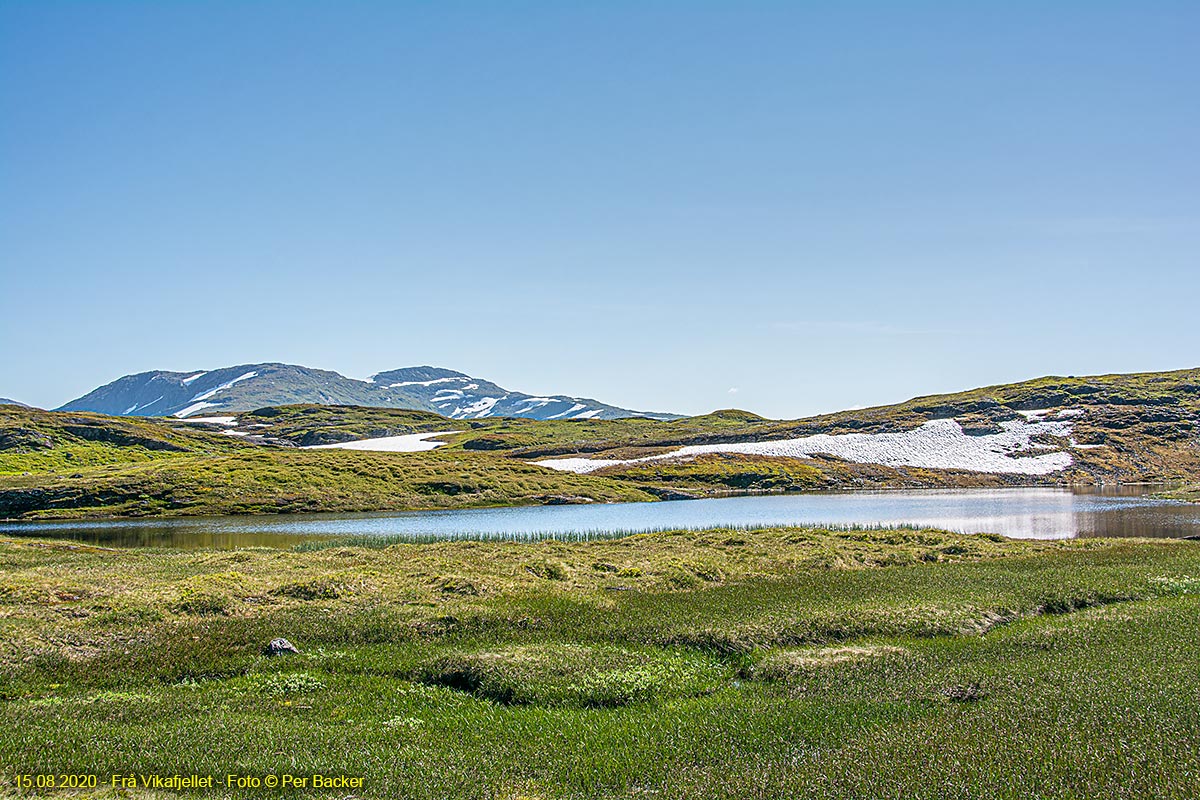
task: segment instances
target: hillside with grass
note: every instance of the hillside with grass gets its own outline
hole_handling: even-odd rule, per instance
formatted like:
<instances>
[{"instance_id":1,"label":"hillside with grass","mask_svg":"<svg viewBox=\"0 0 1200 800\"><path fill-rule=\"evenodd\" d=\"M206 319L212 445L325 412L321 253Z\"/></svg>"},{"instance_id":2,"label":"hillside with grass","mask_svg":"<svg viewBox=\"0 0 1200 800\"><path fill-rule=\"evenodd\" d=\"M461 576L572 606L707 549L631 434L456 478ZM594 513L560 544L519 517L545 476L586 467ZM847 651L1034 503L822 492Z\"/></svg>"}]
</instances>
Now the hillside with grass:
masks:
<instances>
[{"instance_id":1,"label":"hillside with grass","mask_svg":"<svg viewBox=\"0 0 1200 800\"><path fill-rule=\"evenodd\" d=\"M13 405L0 406L0 478L27 475L31 477L64 475L105 466L158 461L186 456L203 456L237 452L250 446L235 437L220 435L213 428L182 424L175 420L148 418L116 418L102 414L49 412Z\"/></svg>"},{"instance_id":2,"label":"hillside with grass","mask_svg":"<svg viewBox=\"0 0 1200 800\"><path fill-rule=\"evenodd\" d=\"M1173 372L1062 378L1052 377L946 395L920 397L900 404L841 412L793 421L766 420L741 411L727 411L652 426L636 420L602 424L588 429L515 428L476 433L461 445L469 448L482 439L490 449L533 460L576 456L594 459L632 459L663 454L682 447L726 444L741 441L766 442L821 435L894 434L913 430L932 421L953 420L966 435L981 436L999 433L1005 423L1020 422L1030 413L1070 414L1071 442L1049 437L1034 444L1070 451L1072 464L1044 482L1143 482L1183 480L1200 473L1200 368Z\"/></svg>"},{"instance_id":3,"label":"hillside with grass","mask_svg":"<svg viewBox=\"0 0 1200 800\"><path fill-rule=\"evenodd\" d=\"M186 423L171 419L117 418L100 415L35 411L0 407L0 517L156 516L399 509L652 500L652 496L629 484L597 477L559 474L520 462L470 452L386 453L304 449L292 445L282 434L303 440L314 434L307 428L292 429L285 420L262 436L230 436L223 425ZM429 413L401 412L380 430L377 410L362 409L363 424L373 432L411 432L446 426L448 420ZM316 440L338 436L328 430Z\"/></svg>"},{"instance_id":4,"label":"hillside with grass","mask_svg":"<svg viewBox=\"0 0 1200 800\"><path fill-rule=\"evenodd\" d=\"M792 421L769 420L736 409L674 420L497 418L452 420L430 411L309 404L264 407L249 412L190 421L0 407L0 517L132 516L395 510L670 499L737 493L859 488L969 487L1144 482L1194 483L1200 471L1200 369L1167 373L1043 379ZM934 428L1002 463L1000 469L951 467L848 457L845 444L901 441ZM307 448L436 432L440 448L427 452L373 452ZM1006 452L993 454L981 444L1028 430L1037 432ZM1046 472L1005 471L1003 465L1060 459ZM772 446L799 442L800 456L771 452Z\"/></svg>"}]
</instances>

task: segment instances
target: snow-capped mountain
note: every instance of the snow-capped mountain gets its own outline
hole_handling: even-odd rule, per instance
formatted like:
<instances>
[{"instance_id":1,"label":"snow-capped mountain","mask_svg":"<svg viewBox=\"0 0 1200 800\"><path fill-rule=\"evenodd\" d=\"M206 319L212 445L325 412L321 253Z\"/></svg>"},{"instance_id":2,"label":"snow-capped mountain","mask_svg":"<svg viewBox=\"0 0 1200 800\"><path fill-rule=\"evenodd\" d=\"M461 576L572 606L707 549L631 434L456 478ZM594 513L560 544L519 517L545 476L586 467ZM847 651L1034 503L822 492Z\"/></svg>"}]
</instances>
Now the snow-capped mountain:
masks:
<instances>
[{"instance_id":1,"label":"snow-capped mountain","mask_svg":"<svg viewBox=\"0 0 1200 800\"><path fill-rule=\"evenodd\" d=\"M349 378L334 372L278 363L264 363L188 372L154 371L125 376L60 407L65 411L92 411L114 415L187 417L250 410L267 406L302 403L373 406L431 411L456 419L492 417L523 417L539 419L612 419L635 416L669 419L677 415L631 411L589 399L561 395L537 396L507 390L494 383L450 370L429 366L405 368L378 373L365 381Z\"/></svg>"},{"instance_id":2,"label":"snow-capped mountain","mask_svg":"<svg viewBox=\"0 0 1200 800\"><path fill-rule=\"evenodd\" d=\"M447 369L432 367L411 367L377 374L370 379L384 391L402 391L419 397L441 415L457 419L493 417L524 417L540 419L612 419L636 416L670 419L677 415L633 411L605 404L592 399L559 395L537 396L507 390L491 382Z\"/></svg>"}]
</instances>

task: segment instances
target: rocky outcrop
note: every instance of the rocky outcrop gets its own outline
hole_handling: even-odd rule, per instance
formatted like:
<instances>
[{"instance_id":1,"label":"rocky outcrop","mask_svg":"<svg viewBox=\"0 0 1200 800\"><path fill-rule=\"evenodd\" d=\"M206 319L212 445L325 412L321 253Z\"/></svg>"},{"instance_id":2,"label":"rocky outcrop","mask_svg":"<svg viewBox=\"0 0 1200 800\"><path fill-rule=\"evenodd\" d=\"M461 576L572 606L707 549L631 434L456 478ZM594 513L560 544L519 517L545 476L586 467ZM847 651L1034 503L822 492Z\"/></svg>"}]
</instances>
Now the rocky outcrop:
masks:
<instances>
[{"instance_id":1,"label":"rocky outcrop","mask_svg":"<svg viewBox=\"0 0 1200 800\"><path fill-rule=\"evenodd\" d=\"M122 430L89 420L80 420L73 423L63 424L62 429L66 432L83 440L113 444L119 446L139 446L149 450L180 452L188 452L189 448L165 440L153 438Z\"/></svg>"},{"instance_id":2,"label":"rocky outcrop","mask_svg":"<svg viewBox=\"0 0 1200 800\"><path fill-rule=\"evenodd\" d=\"M12 450L31 451L36 450L49 449L54 446L53 440L47 435L36 430L21 428L13 428L9 429L0 429L0 451Z\"/></svg>"}]
</instances>

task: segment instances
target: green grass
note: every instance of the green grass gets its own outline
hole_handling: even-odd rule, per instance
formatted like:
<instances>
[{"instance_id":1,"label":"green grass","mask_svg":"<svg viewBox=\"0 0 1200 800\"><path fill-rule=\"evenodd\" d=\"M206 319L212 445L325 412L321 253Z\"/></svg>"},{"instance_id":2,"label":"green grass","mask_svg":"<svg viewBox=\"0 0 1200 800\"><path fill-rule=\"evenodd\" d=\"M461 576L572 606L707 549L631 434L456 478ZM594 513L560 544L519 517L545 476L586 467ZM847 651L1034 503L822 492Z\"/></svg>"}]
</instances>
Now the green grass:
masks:
<instances>
[{"instance_id":1,"label":"green grass","mask_svg":"<svg viewBox=\"0 0 1200 800\"><path fill-rule=\"evenodd\" d=\"M1045 797L1194 797L1200 791L1199 544L1171 541L1024 542L923 531L770 529L657 533L597 542L449 543L369 549L340 546L314 551L115 551L25 540L0 545L0 782L25 772L348 773L367 778L360 797ZM301 655L266 659L260 648L279 634L299 645Z\"/></svg>"},{"instance_id":2,"label":"green grass","mask_svg":"<svg viewBox=\"0 0 1200 800\"><path fill-rule=\"evenodd\" d=\"M234 437L217 435L175 420L151 418L121 418L89 413L56 413L7 405L0 407L0 478L33 473L35 481L44 475L67 474L100 466L172 459L182 455L213 454L239 451L247 447Z\"/></svg>"},{"instance_id":3,"label":"green grass","mask_svg":"<svg viewBox=\"0 0 1200 800\"><path fill-rule=\"evenodd\" d=\"M0 515L39 518L94 516L163 516L393 510L584 502L642 501L654 498L631 485L599 477L555 472L517 462L466 452L391 453L267 448L250 447L236 453L196 457L185 456L85 470L70 476L33 476L7 479L8 492L0 491Z\"/></svg>"},{"instance_id":4,"label":"green grass","mask_svg":"<svg viewBox=\"0 0 1200 800\"><path fill-rule=\"evenodd\" d=\"M308 404L299 404L264 408L237 415L241 430L258 435L282 439L299 446L321 445L368 438L375 438L454 429L469 428L471 424L453 422L437 414L421 411L353 406L327 406Z\"/></svg>"}]
</instances>

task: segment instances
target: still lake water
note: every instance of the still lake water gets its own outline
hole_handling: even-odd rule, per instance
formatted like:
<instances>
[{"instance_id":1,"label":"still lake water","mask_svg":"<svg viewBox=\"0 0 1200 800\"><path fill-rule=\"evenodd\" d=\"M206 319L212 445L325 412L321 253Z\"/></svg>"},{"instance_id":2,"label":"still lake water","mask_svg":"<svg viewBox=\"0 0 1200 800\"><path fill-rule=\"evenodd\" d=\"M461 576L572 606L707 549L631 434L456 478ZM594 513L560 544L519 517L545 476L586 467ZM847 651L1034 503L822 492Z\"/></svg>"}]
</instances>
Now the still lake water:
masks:
<instances>
[{"instance_id":1,"label":"still lake water","mask_svg":"<svg viewBox=\"0 0 1200 800\"><path fill-rule=\"evenodd\" d=\"M1121 487L1029 488L832 492L750 496L684 501L358 514L322 514L104 521L0 522L0 535L53 537L109 546L211 547L286 546L315 539L368 536L412 538L485 539L589 538L634 531L732 526L807 525L928 526L966 533L990 532L1017 538L1061 538L1095 536L1178 537L1200 535L1200 505L1165 501L1149 496L1163 487L1125 486Z\"/></svg>"}]
</instances>

